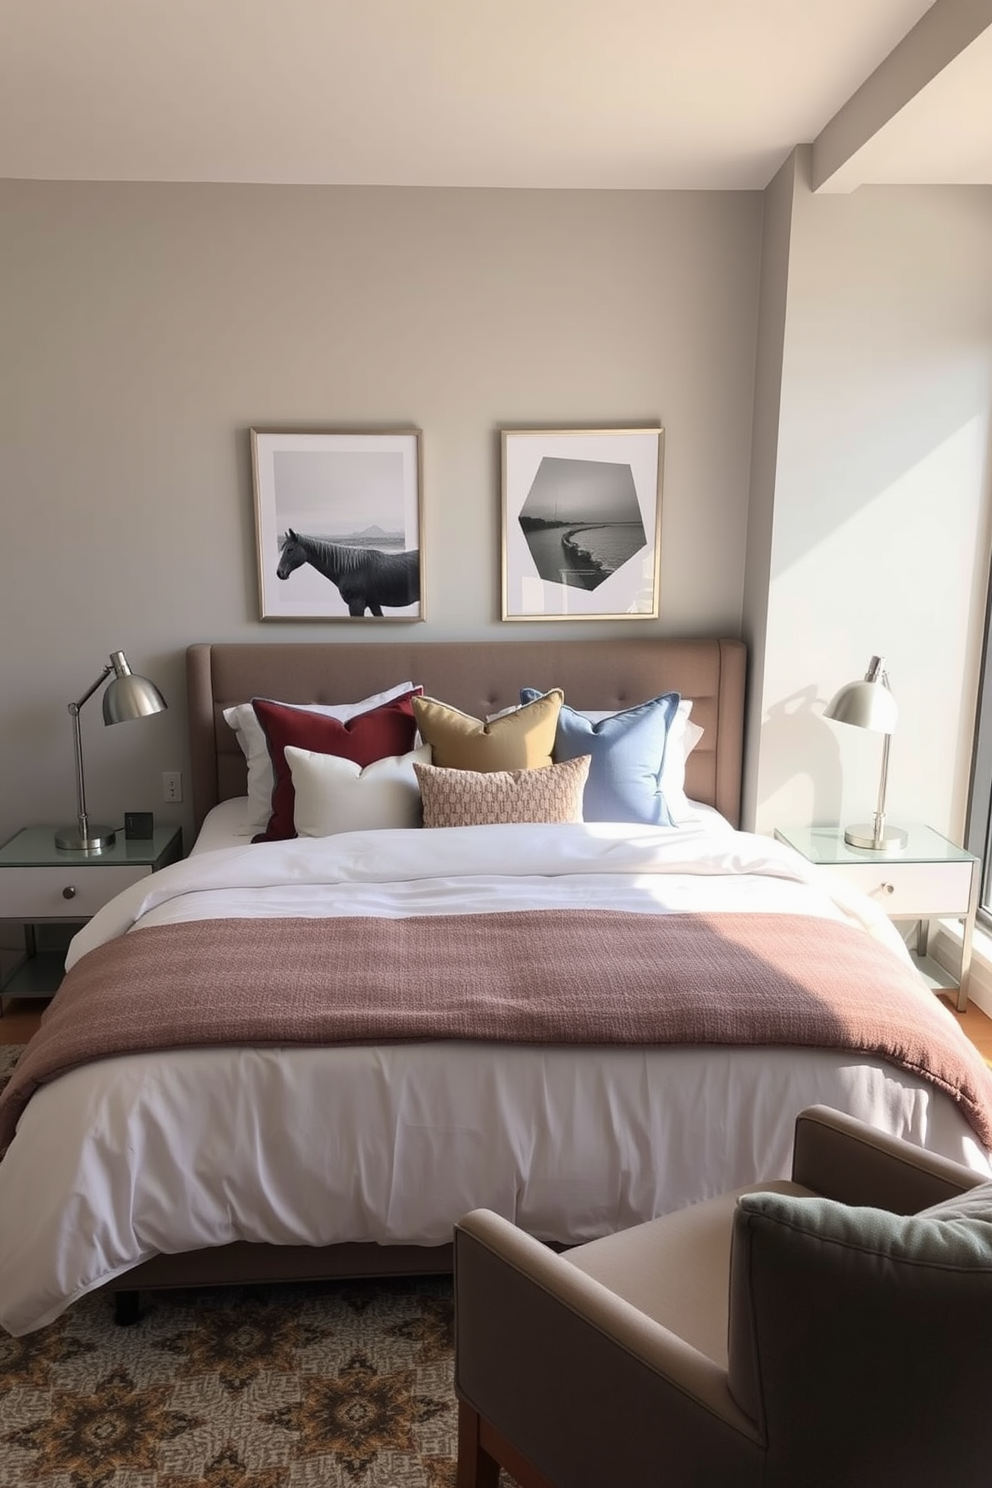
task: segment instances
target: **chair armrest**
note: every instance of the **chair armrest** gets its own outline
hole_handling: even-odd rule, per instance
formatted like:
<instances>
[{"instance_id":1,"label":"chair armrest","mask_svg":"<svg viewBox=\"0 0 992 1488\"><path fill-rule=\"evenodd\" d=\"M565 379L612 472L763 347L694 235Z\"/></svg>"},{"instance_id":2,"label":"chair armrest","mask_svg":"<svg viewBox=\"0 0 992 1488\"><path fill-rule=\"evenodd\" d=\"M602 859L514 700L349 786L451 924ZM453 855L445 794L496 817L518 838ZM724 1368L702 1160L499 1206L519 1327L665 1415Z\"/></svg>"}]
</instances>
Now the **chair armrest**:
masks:
<instances>
[{"instance_id":1,"label":"chair armrest","mask_svg":"<svg viewBox=\"0 0 992 1488\"><path fill-rule=\"evenodd\" d=\"M963 1165L923 1149L911 1142L885 1134L850 1116L824 1106L813 1106L801 1112L796 1121L792 1180L822 1195L850 1205L875 1207L899 1214L912 1214L983 1183L988 1179Z\"/></svg>"},{"instance_id":2,"label":"chair armrest","mask_svg":"<svg viewBox=\"0 0 992 1488\"><path fill-rule=\"evenodd\" d=\"M480 1210L467 1215L455 1228L456 1394L504 1435L548 1480L586 1488L612 1481L633 1488L657 1484L659 1442L665 1442L665 1461L674 1481L684 1481L675 1463L686 1464L685 1480L757 1485L764 1453L756 1426L728 1394L726 1370L549 1249L495 1214ZM727 1285L726 1275L713 1283Z\"/></svg>"}]
</instances>

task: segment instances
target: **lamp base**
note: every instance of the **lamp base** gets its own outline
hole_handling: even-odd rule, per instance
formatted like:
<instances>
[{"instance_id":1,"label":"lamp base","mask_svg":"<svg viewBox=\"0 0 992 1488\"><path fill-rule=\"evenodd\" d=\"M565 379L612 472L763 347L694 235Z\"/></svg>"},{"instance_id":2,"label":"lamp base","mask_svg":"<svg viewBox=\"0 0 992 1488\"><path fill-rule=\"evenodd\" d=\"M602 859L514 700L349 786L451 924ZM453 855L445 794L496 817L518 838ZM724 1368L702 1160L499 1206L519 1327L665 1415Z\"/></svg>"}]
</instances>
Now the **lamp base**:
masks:
<instances>
[{"instance_id":1,"label":"lamp base","mask_svg":"<svg viewBox=\"0 0 992 1488\"><path fill-rule=\"evenodd\" d=\"M895 854L904 850L908 841L908 833L901 828L887 826L883 828L880 841L876 843L874 826L869 822L848 827L844 832L844 840L848 845L861 849L883 853Z\"/></svg>"},{"instance_id":2,"label":"lamp base","mask_svg":"<svg viewBox=\"0 0 992 1488\"><path fill-rule=\"evenodd\" d=\"M116 839L116 829L106 826L90 824L84 836L77 825L58 829L55 834L56 847L64 850L98 852L113 845Z\"/></svg>"}]
</instances>

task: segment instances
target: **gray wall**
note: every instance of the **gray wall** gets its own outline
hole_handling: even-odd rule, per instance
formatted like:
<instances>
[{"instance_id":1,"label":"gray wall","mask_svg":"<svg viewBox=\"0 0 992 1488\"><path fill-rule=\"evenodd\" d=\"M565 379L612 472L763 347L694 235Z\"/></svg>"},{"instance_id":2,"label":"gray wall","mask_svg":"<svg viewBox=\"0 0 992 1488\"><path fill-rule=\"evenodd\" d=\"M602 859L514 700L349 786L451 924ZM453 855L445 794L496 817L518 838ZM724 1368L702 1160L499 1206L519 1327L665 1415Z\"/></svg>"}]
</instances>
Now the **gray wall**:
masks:
<instances>
[{"instance_id":1,"label":"gray wall","mask_svg":"<svg viewBox=\"0 0 992 1488\"><path fill-rule=\"evenodd\" d=\"M555 192L0 182L0 643L2 647L0 836L26 823L71 819L74 809L68 702L80 696L118 646L168 693L170 712L142 723L104 730L97 698L82 713L90 814L119 819L124 809L153 809L163 821L186 818L161 802L161 771L185 767L183 648L194 639L379 638L375 623L263 625L258 618L248 433L253 424L350 426L412 421L423 429L428 617L418 637L499 638L499 428L660 421L666 429L660 620L629 624L512 626L513 634L740 634L762 205L759 193Z\"/></svg>"},{"instance_id":2,"label":"gray wall","mask_svg":"<svg viewBox=\"0 0 992 1488\"><path fill-rule=\"evenodd\" d=\"M145 723L104 730L97 699L82 714L91 812L118 820L124 808L153 809L165 821L189 818L161 801L161 771L186 768L183 649L193 639L380 636L374 622L282 626L258 621L248 432L252 424L351 426L413 421L424 430L428 639L545 635L743 633L752 649L745 818L763 831L785 822L863 818L875 802L880 741L821 719L824 702L877 651L886 652L903 715L892 753L890 813L957 834L962 830L989 550L992 380L992 192L987 188L864 188L848 196L811 194L808 149L801 148L762 194L403 190L0 182L0 834L74 812L67 710L119 645L167 691L171 711ZM658 421L666 426L661 617L657 622L503 627L499 621L499 428Z\"/></svg>"}]
</instances>

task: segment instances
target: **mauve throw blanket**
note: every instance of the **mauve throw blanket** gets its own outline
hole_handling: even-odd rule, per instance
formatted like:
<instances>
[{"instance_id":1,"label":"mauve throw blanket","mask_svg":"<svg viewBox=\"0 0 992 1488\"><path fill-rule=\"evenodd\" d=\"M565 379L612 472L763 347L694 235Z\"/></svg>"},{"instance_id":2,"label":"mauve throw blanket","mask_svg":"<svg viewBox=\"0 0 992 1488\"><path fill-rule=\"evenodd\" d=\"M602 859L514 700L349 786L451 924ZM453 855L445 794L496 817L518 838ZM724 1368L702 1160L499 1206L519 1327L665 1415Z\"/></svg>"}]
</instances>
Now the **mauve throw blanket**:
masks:
<instances>
[{"instance_id":1,"label":"mauve throw blanket","mask_svg":"<svg viewBox=\"0 0 992 1488\"><path fill-rule=\"evenodd\" d=\"M209 920L142 929L89 952L70 970L0 1100L0 1152L10 1143L21 1111L39 1085L85 1062L124 1053L220 1044L267 1045L465 1039L515 1043L793 1045L846 1049L880 1058L930 1082L956 1102L986 1147L992 1147L992 1074L951 1017L923 987L912 968L862 931L824 918L758 913L640 915L622 911L533 911L412 918L297 918Z\"/></svg>"}]
</instances>

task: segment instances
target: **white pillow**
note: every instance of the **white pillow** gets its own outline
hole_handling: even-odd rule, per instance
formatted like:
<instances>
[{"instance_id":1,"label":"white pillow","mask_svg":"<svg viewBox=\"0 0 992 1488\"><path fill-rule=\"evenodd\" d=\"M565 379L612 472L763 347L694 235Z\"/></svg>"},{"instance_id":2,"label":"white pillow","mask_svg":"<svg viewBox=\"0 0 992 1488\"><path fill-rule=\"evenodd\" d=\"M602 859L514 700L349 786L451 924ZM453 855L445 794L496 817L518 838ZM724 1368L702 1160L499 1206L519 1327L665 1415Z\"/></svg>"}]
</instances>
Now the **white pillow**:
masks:
<instances>
[{"instance_id":1,"label":"white pillow","mask_svg":"<svg viewBox=\"0 0 992 1488\"><path fill-rule=\"evenodd\" d=\"M247 762L248 772L248 802L246 832L250 837L266 831L272 810L271 799L274 781L265 735L252 705L250 701L223 710L224 719L233 730ZM411 691L415 684L405 681L385 691L351 704L329 705L309 704L305 705L283 704L332 718L342 723Z\"/></svg>"},{"instance_id":2,"label":"white pillow","mask_svg":"<svg viewBox=\"0 0 992 1488\"><path fill-rule=\"evenodd\" d=\"M421 794L413 764L430 764L432 750L428 744L401 756L387 756L362 768L351 760L286 745L285 756L291 772L295 794L294 823L299 837L323 837L347 831L419 827L421 822Z\"/></svg>"}]
</instances>

